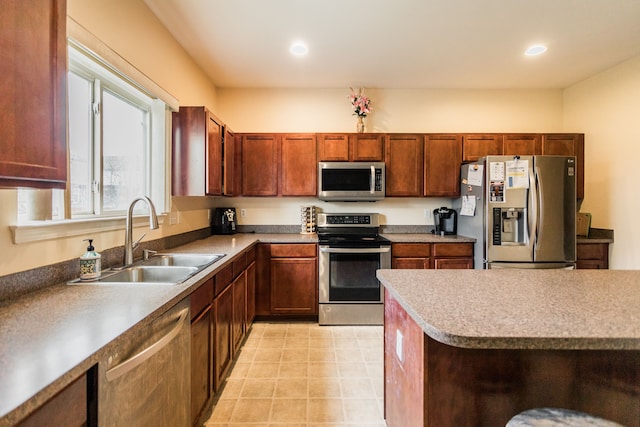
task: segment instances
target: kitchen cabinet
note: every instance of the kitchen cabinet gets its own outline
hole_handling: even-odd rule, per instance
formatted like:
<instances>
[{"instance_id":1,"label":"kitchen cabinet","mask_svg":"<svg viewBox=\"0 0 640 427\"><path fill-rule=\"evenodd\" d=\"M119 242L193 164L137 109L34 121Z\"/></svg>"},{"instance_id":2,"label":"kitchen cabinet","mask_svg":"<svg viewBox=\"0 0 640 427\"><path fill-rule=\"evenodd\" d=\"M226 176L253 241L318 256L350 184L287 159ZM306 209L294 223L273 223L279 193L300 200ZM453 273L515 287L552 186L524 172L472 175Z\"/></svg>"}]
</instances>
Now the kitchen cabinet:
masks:
<instances>
[{"instance_id":1,"label":"kitchen cabinet","mask_svg":"<svg viewBox=\"0 0 640 427\"><path fill-rule=\"evenodd\" d=\"M244 134L240 136L241 164L241 187L243 196L278 196L278 160L280 157L280 135L274 134Z\"/></svg>"},{"instance_id":2,"label":"kitchen cabinet","mask_svg":"<svg viewBox=\"0 0 640 427\"><path fill-rule=\"evenodd\" d=\"M316 135L318 147L318 151L317 155L318 161L349 161L349 134L320 133Z\"/></svg>"},{"instance_id":3,"label":"kitchen cabinet","mask_svg":"<svg viewBox=\"0 0 640 427\"><path fill-rule=\"evenodd\" d=\"M16 425L16 427L66 426L72 427L91 426L97 426L96 402L92 400L96 397L94 368L87 373L83 374L37 409L26 418Z\"/></svg>"},{"instance_id":4,"label":"kitchen cabinet","mask_svg":"<svg viewBox=\"0 0 640 427\"><path fill-rule=\"evenodd\" d=\"M462 134L426 134L424 144L424 196L447 197L458 197L460 193L460 167L462 160Z\"/></svg>"},{"instance_id":5,"label":"kitchen cabinet","mask_svg":"<svg viewBox=\"0 0 640 427\"><path fill-rule=\"evenodd\" d=\"M502 155L538 155L542 154L541 145L541 138L539 134L505 134L503 137L503 146Z\"/></svg>"},{"instance_id":6,"label":"kitchen cabinet","mask_svg":"<svg viewBox=\"0 0 640 427\"><path fill-rule=\"evenodd\" d=\"M503 146L503 136L500 134L463 134L463 162L474 162L483 157L490 155L502 155Z\"/></svg>"},{"instance_id":7,"label":"kitchen cabinet","mask_svg":"<svg viewBox=\"0 0 640 427\"><path fill-rule=\"evenodd\" d=\"M245 320L246 328L248 331L255 318L256 312L256 255L257 251L255 247L247 251L247 263L248 265L246 269L246 306L245 313L246 317Z\"/></svg>"},{"instance_id":8,"label":"kitchen cabinet","mask_svg":"<svg viewBox=\"0 0 640 427\"><path fill-rule=\"evenodd\" d=\"M280 174L280 189L279 194L282 196L309 196L313 197L317 195L317 150L315 134L284 134L281 140L281 157L279 166Z\"/></svg>"},{"instance_id":9,"label":"kitchen cabinet","mask_svg":"<svg viewBox=\"0 0 640 427\"><path fill-rule=\"evenodd\" d=\"M233 353L235 354L239 349L245 335L246 305L246 271L242 271L234 280L232 285L233 291L233 325L232 329Z\"/></svg>"},{"instance_id":10,"label":"kitchen cabinet","mask_svg":"<svg viewBox=\"0 0 640 427\"><path fill-rule=\"evenodd\" d=\"M577 244L576 259L576 269L609 269L609 243L581 243L583 242Z\"/></svg>"},{"instance_id":11,"label":"kitchen cabinet","mask_svg":"<svg viewBox=\"0 0 640 427\"><path fill-rule=\"evenodd\" d=\"M317 256L317 244L259 244L258 249L256 295L256 316L263 318L291 317L304 318L316 318L318 313Z\"/></svg>"},{"instance_id":12,"label":"kitchen cabinet","mask_svg":"<svg viewBox=\"0 0 640 427\"><path fill-rule=\"evenodd\" d=\"M233 288L231 285L233 274L232 266L228 266L222 271L215 275L215 294L213 308L213 337L214 359L213 367L214 371L213 382L213 390L218 391L225 377L233 359L233 343L232 339L233 329Z\"/></svg>"},{"instance_id":13,"label":"kitchen cabinet","mask_svg":"<svg viewBox=\"0 0 640 427\"><path fill-rule=\"evenodd\" d=\"M0 101L0 127L2 134L0 141L0 187L66 188L67 175L67 121L66 116L67 92L66 0L36 0L27 2L20 0L4 0L0 17L0 44L2 48L2 59L0 63L0 74L2 78L2 87Z\"/></svg>"},{"instance_id":14,"label":"kitchen cabinet","mask_svg":"<svg viewBox=\"0 0 640 427\"><path fill-rule=\"evenodd\" d=\"M473 269L473 243L392 243L392 269Z\"/></svg>"},{"instance_id":15,"label":"kitchen cabinet","mask_svg":"<svg viewBox=\"0 0 640 427\"><path fill-rule=\"evenodd\" d=\"M584 197L584 134L542 134L542 146L541 151L543 155L572 155L576 157L576 187L577 199L582 200Z\"/></svg>"},{"instance_id":16,"label":"kitchen cabinet","mask_svg":"<svg viewBox=\"0 0 640 427\"><path fill-rule=\"evenodd\" d=\"M387 134L384 140L386 172L386 196L391 197L397 196L416 197L422 196L423 182L423 170L424 164L423 155L424 149L423 136L415 134Z\"/></svg>"},{"instance_id":17,"label":"kitchen cabinet","mask_svg":"<svg viewBox=\"0 0 640 427\"><path fill-rule=\"evenodd\" d=\"M223 123L205 107L187 107L180 107L179 111L172 113L173 120L172 135L172 196L219 196L223 194Z\"/></svg>"},{"instance_id":18,"label":"kitchen cabinet","mask_svg":"<svg viewBox=\"0 0 640 427\"><path fill-rule=\"evenodd\" d=\"M241 192L240 184L240 177L238 172L240 167L240 159L239 150L236 149L235 133L225 125L223 129L223 154L222 191L225 196L239 196Z\"/></svg>"},{"instance_id":19,"label":"kitchen cabinet","mask_svg":"<svg viewBox=\"0 0 640 427\"><path fill-rule=\"evenodd\" d=\"M375 133L349 134L317 133L318 149L318 161L383 161L385 153L384 150L384 135Z\"/></svg>"},{"instance_id":20,"label":"kitchen cabinet","mask_svg":"<svg viewBox=\"0 0 640 427\"><path fill-rule=\"evenodd\" d=\"M190 295L191 329L191 421L194 425L212 394L213 366L212 332L213 328L212 309L214 286L214 278L208 280Z\"/></svg>"}]
</instances>

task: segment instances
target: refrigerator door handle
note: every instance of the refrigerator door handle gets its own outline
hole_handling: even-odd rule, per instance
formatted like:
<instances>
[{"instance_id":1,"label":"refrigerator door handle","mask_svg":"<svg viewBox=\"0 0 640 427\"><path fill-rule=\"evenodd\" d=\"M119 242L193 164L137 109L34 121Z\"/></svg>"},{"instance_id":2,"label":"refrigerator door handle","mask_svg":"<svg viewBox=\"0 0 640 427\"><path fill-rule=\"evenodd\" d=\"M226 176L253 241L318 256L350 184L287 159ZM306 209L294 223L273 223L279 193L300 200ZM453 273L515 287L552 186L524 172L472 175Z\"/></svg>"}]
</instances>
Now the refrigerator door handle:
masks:
<instances>
[{"instance_id":1,"label":"refrigerator door handle","mask_svg":"<svg viewBox=\"0 0 640 427\"><path fill-rule=\"evenodd\" d=\"M532 253L534 253L537 242L539 226L539 209L541 208L539 205L540 200L539 195L539 188L538 175L539 171L536 169L535 174L533 168L529 168L530 196L529 204L531 224L530 232L529 236Z\"/></svg>"}]
</instances>

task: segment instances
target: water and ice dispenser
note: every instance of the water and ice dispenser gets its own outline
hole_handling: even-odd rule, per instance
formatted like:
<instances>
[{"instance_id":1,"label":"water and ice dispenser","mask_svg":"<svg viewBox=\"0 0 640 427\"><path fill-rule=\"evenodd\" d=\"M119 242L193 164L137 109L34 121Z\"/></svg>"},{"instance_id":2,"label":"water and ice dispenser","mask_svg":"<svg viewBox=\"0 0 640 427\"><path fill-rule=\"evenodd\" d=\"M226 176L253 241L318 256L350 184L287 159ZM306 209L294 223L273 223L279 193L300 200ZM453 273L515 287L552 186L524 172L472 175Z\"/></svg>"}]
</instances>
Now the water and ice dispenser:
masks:
<instances>
[{"instance_id":1,"label":"water and ice dispenser","mask_svg":"<svg viewBox=\"0 0 640 427\"><path fill-rule=\"evenodd\" d=\"M493 245L524 245L527 243L526 222L526 208L502 207L500 208L493 208Z\"/></svg>"}]
</instances>

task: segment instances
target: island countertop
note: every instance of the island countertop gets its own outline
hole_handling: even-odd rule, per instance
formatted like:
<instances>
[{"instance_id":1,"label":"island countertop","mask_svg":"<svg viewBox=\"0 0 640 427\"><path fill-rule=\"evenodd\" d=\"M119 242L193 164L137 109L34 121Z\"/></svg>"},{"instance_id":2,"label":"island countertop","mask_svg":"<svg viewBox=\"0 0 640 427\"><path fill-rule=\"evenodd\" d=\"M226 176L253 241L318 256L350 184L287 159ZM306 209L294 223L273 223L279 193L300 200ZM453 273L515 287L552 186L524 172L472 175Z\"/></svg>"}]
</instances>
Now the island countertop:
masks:
<instances>
[{"instance_id":1,"label":"island countertop","mask_svg":"<svg viewBox=\"0 0 640 427\"><path fill-rule=\"evenodd\" d=\"M618 270L378 270L378 277L390 293L428 336L442 343L462 348L636 350L640 349L640 271Z\"/></svg>"}]
</instances>

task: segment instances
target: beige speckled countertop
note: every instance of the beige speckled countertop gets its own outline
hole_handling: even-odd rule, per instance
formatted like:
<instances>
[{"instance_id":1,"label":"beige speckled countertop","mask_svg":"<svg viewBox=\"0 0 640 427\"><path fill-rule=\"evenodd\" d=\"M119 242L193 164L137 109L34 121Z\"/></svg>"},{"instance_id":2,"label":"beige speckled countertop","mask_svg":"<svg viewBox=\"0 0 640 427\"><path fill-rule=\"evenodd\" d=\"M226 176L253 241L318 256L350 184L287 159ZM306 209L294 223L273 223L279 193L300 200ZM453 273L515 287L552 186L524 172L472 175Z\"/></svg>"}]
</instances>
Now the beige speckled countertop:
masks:
<instances>
[{"instance_id":1,"label":"beige speckled countertop","mask_svg":"<svg viewBox=\"0 0 640 427\"><path fill-rule=\"evenodd\" d=\"M468 237L456 235L446 235L442 236L428 233L415 233L405 234L401 233L395 234L387 234L383 233L382 236L387 238L394 243L474 243L476 239Z\"/></svg>"},{"instance_id":2,"label":"beige speckled countertop","mask_svg":"<svg viewBox=\"0 0 640 427\"><path fill-rule=\"evenodd\" d=\"M51 286L0 305L0 427L11 426L46 401L103 358L124 338L139 331L161 314L191 293L200 282L211 277L235 256L259 241L274 243L317 243L317 235L287 234L237 234L233 236L212 236L165 252L224 253L225 257L183 283L175 286L157 285L123 286L110 286L90 284L72 285L62 284Z\"/></svg>"},{"instance_id":3,"label":"beige speckled countertop","mask_svg":"<svg viewBox=\"0 0 640 427\"><path fill-rule=\"evenodd\" d=\"M570 349L640 349L640 271L614 270L378 270L378 277L392 295L431 338L450 345L470 348Z\"/></svg>"}]
</instances>

